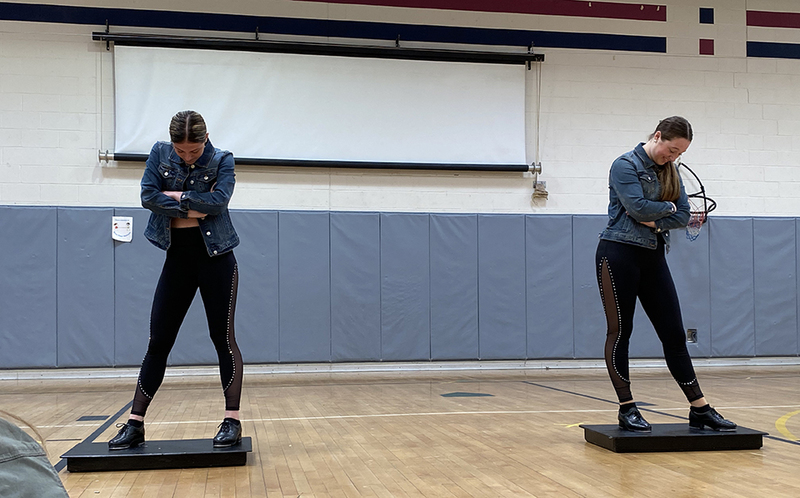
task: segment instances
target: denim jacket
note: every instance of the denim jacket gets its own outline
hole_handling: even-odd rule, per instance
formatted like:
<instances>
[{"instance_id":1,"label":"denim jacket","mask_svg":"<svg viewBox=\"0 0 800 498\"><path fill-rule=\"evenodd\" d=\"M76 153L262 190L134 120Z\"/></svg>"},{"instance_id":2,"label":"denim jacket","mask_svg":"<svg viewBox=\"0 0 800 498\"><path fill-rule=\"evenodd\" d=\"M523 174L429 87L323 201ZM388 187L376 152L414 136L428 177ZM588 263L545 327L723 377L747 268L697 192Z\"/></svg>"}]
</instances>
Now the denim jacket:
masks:
<instances>
[{"instance_id":1,"label":"denim jacket","mask_svg":"<svg viewBox=\"0 0 800 498\"><path fill-rule=\"evenodd\" d=\"M231 250L239 244L239 239L231 221L227 206L233 193L235 181L233 156L231 152L214 148L208 140L203 153L194 165L186 165L175 152L170 142L157 142L150 152L141 184L141 196L142 206L152 211L144 236L159 248L166 250L171 245L170 227L172 218L188 218L188 211L192 209L208 215L198 220L209 256L223 254ZM162 191L184 191L179 202L162 193Z\"/></svg>"},{"instance_id":2,"label":"denim jacket","mask_svg":"<svg viewBox=\"0 0 800 498\"><path fill-rule=\"evenodd\" d=\"M686 227L690 217L690 207L682 180L680 182L680 198L674 203L658 200L662 190L656 174L660 167L651 160L640 143L635 149L617 158L612 165L609 176L609 224L600 235L601 239L627 243L656 250L659 234L663 239L668 252L670 243L669 229ZM657 228L650 228L640 222L654 221Z\"/></svg>"}]
</instances>

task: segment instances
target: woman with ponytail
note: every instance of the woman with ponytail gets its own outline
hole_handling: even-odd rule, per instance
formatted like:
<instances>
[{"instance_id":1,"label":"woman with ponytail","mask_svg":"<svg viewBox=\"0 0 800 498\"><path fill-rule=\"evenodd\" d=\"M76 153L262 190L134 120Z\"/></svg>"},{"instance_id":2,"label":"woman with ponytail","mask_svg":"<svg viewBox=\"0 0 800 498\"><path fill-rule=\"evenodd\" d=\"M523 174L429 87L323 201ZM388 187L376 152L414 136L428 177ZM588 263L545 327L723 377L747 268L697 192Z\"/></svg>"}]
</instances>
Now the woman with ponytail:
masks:
<instances>
[{"instance_id":1,"label":"woman with ponytail","mask_svg":"<svg viewBox=\"0 0 800 498\"><path fill-rule=\"evenodd\" d=\"M636 300L640 301L662 343L668 369L684 393L690 405L689 422L691 428L731 431L736 429L736 424L724 418L707 403L698 383L687 348L678 297L665 257L669 249L669 230L686 227L690 217L690 205L675 164L676 159L687 150L693 138L692 127L685 118L674 116L661 120L648 140L616 159L612 164L609 177L609 224L601 234L596 254L597 278L607 322L605 349L606 365L620 404L618 418L620 428L631 431L648 432L652 429L636 407L630 386L628 354Z\"/></svg>"}]
</instances>

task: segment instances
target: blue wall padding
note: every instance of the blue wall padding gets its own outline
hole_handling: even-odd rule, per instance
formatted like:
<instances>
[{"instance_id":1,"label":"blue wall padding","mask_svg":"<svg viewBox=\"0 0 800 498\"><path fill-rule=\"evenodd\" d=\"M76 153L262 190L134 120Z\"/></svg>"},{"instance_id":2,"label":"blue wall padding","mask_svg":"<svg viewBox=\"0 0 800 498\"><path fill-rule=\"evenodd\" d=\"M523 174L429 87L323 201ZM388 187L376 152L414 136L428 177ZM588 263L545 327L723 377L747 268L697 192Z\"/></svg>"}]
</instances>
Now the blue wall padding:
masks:
<instances>
[{"instance_id":1,"label":"blue wall padding","mask_svg":"<svg viewBox=\"0 0 800 498\"><path fill-rule=\"evenodd\" d=\"M478 342L479 336L478 311L478 218L475 214L435 214L430 216L430 306L431 360L474 360L479 358Z\"/></svg>"},{"instance_id":2,"label":"blue wall padding","mask_svg":"<svg viewBox=\"0 0 800 498\"><path fill-rule=\"evenodd\" d=\"M278 244L278 211L237 211L233 220L241 241L240 245L234 249L239 273L239 284L235 322L236 338L245 363L269 363L279 361L279 267Z\"/></svg>"},{"instance_id":3,"label":"blue wall padding","mask_svg":"<svg viewBox=\"0 0 800 498\"><path fill-rule=\"evenodd\" d=\"M429 254L429 216L425 214L384 213L380 215L381 227L381 340L383 360L430 360L430 277Z\"/></svg>"},{"instance_id":4,"label":"blue wall padding","mask_svg":"<svg viewBox=\"0 0 800 498\"><path fill-rule=\"evenodd\" d=\"M697 343L687 345L692 356L699 356L706 357L711 356L711 301L710 286L709 235L713 230L716 219L711 217L708 222L702 227L698 237L694 241L687 239L686 230L672 230L671 235L671 250L667 256L668 261L680 302L683 318L684 329L692 328L697 330Z\"/></svg>"},{"instance_id":5,"label":"blue wall padding","mask_svg":"<svg viewBox=\"0 0 800 498\"><path fill-rule=\"evenodd\" d=\"M572 246L572 215L567 215L526 216L526 248L527 354L527 358L572 358L574 354L574 338L572 276L573 271Z\"/></svg>"},{"instance_id":6,"label":"blue wall padding","mask_svg":"<svg viewBox=\"0 0 800 498\"><path fill-rule=\"evenodd\" d=\"M57 219L57 312L58 344L57 367L110 366L114 364L114 259L113 242L110 236L113 208L59 208Z\"/></svg>"},{"instance_id":7,"label":"blue wall padding","mask_svg":"<svg viewBox=\"0 0 800 498\"><path fill-rule=\"evenodd\" d=\"M753 224L754 296L755 332L755 354L759 356L768 355L784 355L788 352L797 352L797 299L795 231L795 220L790 218L773 218L771 219L754 219Z\"/></svg>"},{"instance_id":8,"label":"blue wall padding","mask_svg":"<svg viewBox=\"0 0 800 498\"><path fill-rule=\"evenodd\" d=\"M755 352L754 323L754 286L753 218L727 218L714 220L714 224L710 228L710 272L712 340L711 344L713 356L753 356Z\"/></svg>"},{"instance_id":9,"label":"blue wall padding","mask_svg":"<svg viewBox=\"0 0 800 498\"><path fill-rule=\"evenodd\" d=\"M331 361L330 260L329 212L279 212L279 226L279 359L284 362Z\"/></svg>"},{"instance_id":10,"label":"blue wall padding","mask_svg":"<svg viewBox=\"0 0 800 498\"><path fill-rule=\"evenodd\" d=\"M235 251L240 273L236 323L238 341L246 363L356 361L602 358L606 326L596 282L594 255L605 215L458 214L342 212L287 212L246 210L231 213L242 242ZM24 249L10 252L0 263L0 339L0 368L139 366L147 346L152 298L165 255L142 236L149 214L141 208L74 208L0 206L0 230ZM695 241L687 241L684 230L672 231L672 251L667 257L682 305L684 328L698 329L698 343L688 346L693 357L797 356L800 352L798 313L800 218L712 217ZM199 293L187 316L169 361L171 365L217 364ZM642 310L638 308L631 348L632 357L662 357L661 345ZM134 217L134 239L130 244L111 240L111 215Z\"/></svg>"},{"instance_id":11,"label":"blue wall padding","mask_svg":"<svg viewBox=\"0 0 800 498\"><path fill-rule=\"evenodd\" d=\"M479 346L480 359L514 359L525 358L527 352L525 262L525 215L478 215L479 325L480 329Z\"/></svg>"},{"instance_id":12,"label":"blue wall padding","mask_svg":"<svg viewBox=\"0 0 800 498\"><path fill-rule=\"evenodd\" d=\"M113 241L114 251L114 364L118 366L140 366L148 345L150 316L153 297L161 268L166 254L153 245L141 235L149 219L149 212L142 209L119 209L114 209L114 216L133 216L133 239L131 243Z\"/></svg>"},{"instance_id":13,"label":"blue wall padding","mask_svg":"<svg viewBox=\"0 0 800 498\"><path fill-rule=\"evenodd\" d=\"M796 303L797 315L800 321L800 271L797 270L800 269L800 219L795 218L795 243L794 248L796 256L795 269L797 286L795 288L798 295L798 300ZM792 354L796 354L800 355L800 323L798 324L796 337L797 339L797 351L791 351L788 347L784 355Z\"/></svg>"},{"instance_id":14,"label":"blue wall padding","mask_svg":"<svg viewBox=\"0 0 800 498\"><path fill-rule=\"evenodd\" d=\"M377 361L381 359L380 329L381 325L380 258L380 215L376 213L352 213L332 212L330 216L330 240L331 338L331 357L333 361Z\"/></svg>"},{"instance_id":15,"label":"blue wall padding","mask_svg":"<svg viewBox=\"0 0 800 498\"><path fill-rule=\"evenodd\" d=\"M57 211L51 208L25 207L0 207L0 230L10 249L0 260L0 337L2 341L0 348L0 368L45 367L56 367L57 335L56 249L57 233Z\"/></svg>"},{"instance_id":16,"label":"blue wall padding","mask_svg":"<svg viewBox=\"0 0 800 498\"><path fill-rule=\"evenodd\" d=\"M234 326L243 360L250 363L278 361L278 299L277 212L258 212L246 211L239 214L233 222L243 242L234 251L239 271L239 287L237 299L237 310L244 308L251 311L237 314ZM184 365L213 364L217 362L217 353L210 338L201 296L198 290L182 326L169 360L169 365ZM164 259L163 252L160 261Z\"/></svg>"},{"instance_id":17,"label":"blue wall padding","mask_svg":"<svg viewBox=\"0 0 800 498\"><path fill-rule=\"evenodd\" d=\"M607 216L573 215L572 234L573 243L572 248L573 272L572 279L574 326L575 358L602 358L603 354L606 332L606 321L597 284L597 270L595 264L595 255L599 239L598 235L607 224Z\"/></svg>"}]
</instances>

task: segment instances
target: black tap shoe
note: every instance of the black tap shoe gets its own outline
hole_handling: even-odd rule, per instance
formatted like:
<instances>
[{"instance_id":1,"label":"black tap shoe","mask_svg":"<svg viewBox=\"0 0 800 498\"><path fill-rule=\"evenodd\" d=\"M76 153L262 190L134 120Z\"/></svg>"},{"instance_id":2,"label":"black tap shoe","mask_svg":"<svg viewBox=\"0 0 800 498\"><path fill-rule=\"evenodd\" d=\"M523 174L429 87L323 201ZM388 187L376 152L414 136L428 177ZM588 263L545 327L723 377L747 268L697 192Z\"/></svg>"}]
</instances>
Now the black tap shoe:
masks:
<instances>
[{"instance_id":1,"label":"black tap shoe","mask_svg":"<svg viewBox=\"0 0 800 498\"><path fill-rule=\"evenodd\" d=\"M624 430L636 432L651 432L653 427L643 418L637 407L634 407L625 412L621 411L618 413L619 427Z\"/></svg>"},{"instance_id":2,"label":"black tap shoe","mask_svg":"<svg viewBox=\"0 0 800 498\"><path fill-rule=\"evenodd\" d=\"M133 448L143 444L145 440L145 433L144 426L139 427L135 427L127 423L124 424L120 423L115 425L120 428L116 436L109 441L108 444L110 450L117 450Z\"/></svg>"},{"instance_id":3,"label":"black tap shoe","mask_svg":"<svg viewBox=\"0 0 800 498\"><path fill-rule=\"evenodd\" d=\"M734 422L727 420L714 409L712 408L703 413L699 413L692 408L690 408L689 417L689 424L692 429L704 429L704 427L715 431L735 431L737 426Z\"/></svg>"},{"instance_id":4,"label":"black tap shoe","mask_svg":"<svg viewBox=\"0 0 800 498\"><path fill-rule=\"evenodd\" d=\"M220 448L230 447L239 444L242 438L242 427L240 422L233 419L226 418L220 425L220 428L213 440L213 447Z\"/></svg>"}]
</instances>

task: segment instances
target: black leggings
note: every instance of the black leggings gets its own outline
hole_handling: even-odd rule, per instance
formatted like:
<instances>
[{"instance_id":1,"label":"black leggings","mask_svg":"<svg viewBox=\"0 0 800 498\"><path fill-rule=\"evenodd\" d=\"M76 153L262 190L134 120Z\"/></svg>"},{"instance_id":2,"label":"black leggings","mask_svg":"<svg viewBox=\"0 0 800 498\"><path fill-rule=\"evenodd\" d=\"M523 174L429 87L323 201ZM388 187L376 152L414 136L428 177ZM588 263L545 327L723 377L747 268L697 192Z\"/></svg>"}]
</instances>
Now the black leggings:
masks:
<instances>
[{"instance_id":1,"label":"black leggings","mask_svg":"<svg viewBox=\"0 0 800 498\"><path fill-rule=\"evenodd\" d=\"M235 340L234 319L238 285L238 272L236 260L232 251L212 258L208 256L201 232L198 228L171 229L171 242L155 293L151 312L149 345L141 367L131 413L137 415L144 416L153 397L163 381L168 358L184 318L199 287L208 322L210 335L218 355L221 380L225 398L225 409L235 411L239 409L242 384L242 357Z\"/></svg>"},{"instance_id":2,"label":"black leggings","mask_svg":"<svg viewBox=\"0 0 800 498\"><path fill-rule=\"evenodd\" d=\"M629 342L633 329L633 320L637 296L662 343L665 358L668 368L690 402L703 397L687 350L679 302L673 281L665 258L663 242L659 236L658 248L654 250L629 244L604 240L600 240L596 253L597 277L607 322L607 333L605 347L605 360L610 377L620 403L632 401L629 376Z\"/></svg>"}]
</instances>

